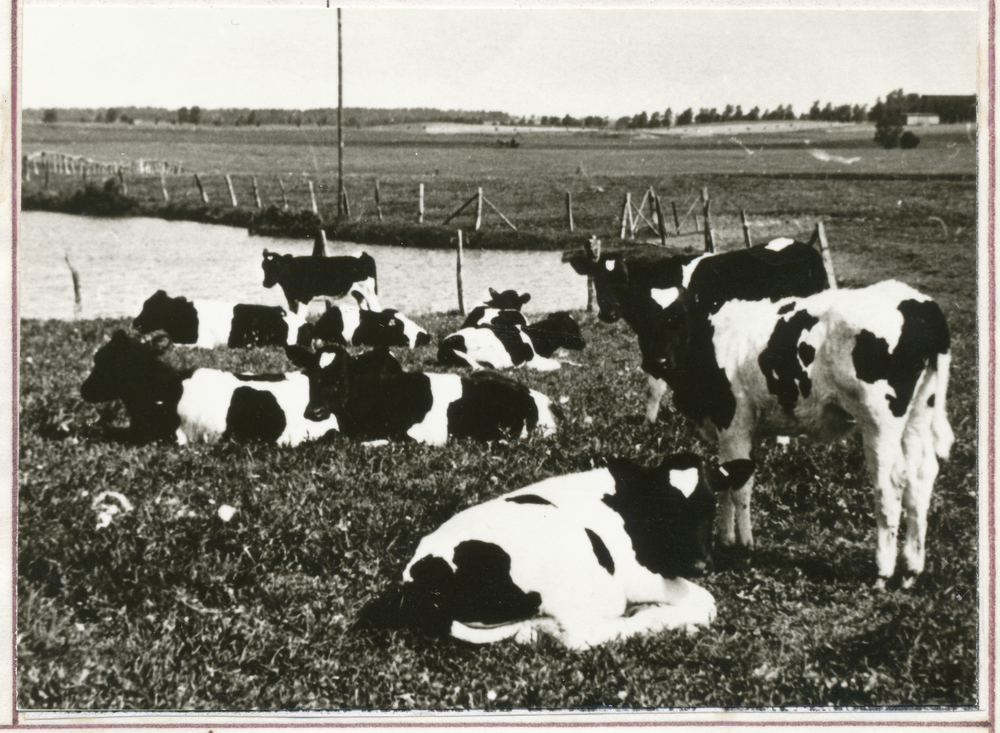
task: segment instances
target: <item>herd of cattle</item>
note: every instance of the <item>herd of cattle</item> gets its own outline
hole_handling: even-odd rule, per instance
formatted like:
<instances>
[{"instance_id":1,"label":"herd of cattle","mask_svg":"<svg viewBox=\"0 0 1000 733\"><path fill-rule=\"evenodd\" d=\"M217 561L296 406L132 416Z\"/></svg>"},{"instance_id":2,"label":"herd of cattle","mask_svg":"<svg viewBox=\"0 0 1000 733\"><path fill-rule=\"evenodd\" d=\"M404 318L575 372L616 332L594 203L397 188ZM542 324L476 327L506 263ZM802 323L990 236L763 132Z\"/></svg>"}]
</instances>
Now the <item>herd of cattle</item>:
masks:
<instances>
[{"instance_id":1,"label":"herd of cattle","mask_svg":"<svg viewBox=\"0 0 1000 733\"><path fill-rule=\"evenodd\" d=\"M939 305L903 283L889 280L857 291L829 287L821 256L811 245L778 238L765 245L718 254L674 255L653 247L606 253L595 261L583 252L565 255L575 271L593 280L602 322L624 319L636 334L649 386L646 420L654 423L664 394L705 439L718 443L721 466L688 453L667 456L654 468L611 458L607 468L549 479L463 511L423 538L405 572L398 610L408 622L477 643L509 638L525 642L545 632L578 649L636 633L711 624L716 611L711 594L689 580L710 572L713 524L723 545L751 550L752 446L764 436L803 436L829 443L859 430L876 495L878 584L895 575L901 513L906 520L901 573L909 583L924 568L926 519L939 459L947 458L953 439L945 408L950 356L948 327ZM289 307L192 301L157 291L133 322L138 338L119 329L97 352L81 393L86 402L122 401L135 439L176 441L257 440L293 445L334 432L365 441L407 439L439 445L453 435L483 440L556 432L563 413L548 397L495 370L516 367L559 369L561 349L585 348L577 323L564 311L530 324L520 310L531 295L490 289L490 300L472 310L460 329L438 344L439 363L472 368L467 374L406 372L388 348L420 348L431 343L427 332L401 314L379 304L375 261L370 257L295 257L263 251L264 286L281 285ZM160 358L171 343L207 348L281 346L298 373L246 375L211 369L176 370ZM327 298L326 311L312 323L298 309L316 298ZM373 348L352 355L347 346Z\"/></svg>"}]
</instances>

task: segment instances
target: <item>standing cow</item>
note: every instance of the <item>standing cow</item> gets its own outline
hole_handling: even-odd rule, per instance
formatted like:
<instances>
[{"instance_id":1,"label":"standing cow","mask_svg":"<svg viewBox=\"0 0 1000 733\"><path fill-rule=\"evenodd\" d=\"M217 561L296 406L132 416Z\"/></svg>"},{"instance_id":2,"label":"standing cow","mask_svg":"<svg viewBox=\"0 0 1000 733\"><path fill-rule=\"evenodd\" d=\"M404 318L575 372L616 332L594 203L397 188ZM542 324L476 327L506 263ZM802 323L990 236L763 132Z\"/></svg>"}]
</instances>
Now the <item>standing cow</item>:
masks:
<instances>
[{"instance_id":1,"label":"standing cow","mask_svg":"<svg viewBox=\"0 0 1000 733\"><path fill-rule=\"evenodd\" d=\"M567 259L577 273L593 277L599 308L599 318L608 324L623 318L637 335L642 358L642 367L648 376L647 423L656 422L660 403L667 390L667 384L654 376L660 345L657 333L658 316L683 290L710 313L716 312L724 303L734 300L754 301L792 296L805 296L822 291L827 287L827 278L820 253L809 245L785 238L751 248L716 254L668 256L660 249L648 248L625 252L605 253L596 263L581 254Z\"/></svg>"},{"instance_id":2,"label":"standing cow","mask_svg":"<svg viewBox=\"0 0 1000 733\"><path fill-rule=\"evenodd\" d=\"M313 256L297 257L287 254L272 253L264 248L263 255L264 287L269 288L279 284L293 313L297 313L299 303L306 304L318 296L328 296L334 298L344 298L357 292L357 297L373 310L381 310L377 297L377 286L376 265L374 259L365 252L359 256L317 257Z\"/></svg>"},{"instance_id":3,"label":"standing cow","mask_svg":"<svg viewBox=\"0 0 1000 733\"><path fill-rule=\"evenodd\" d=\"M950 335L939 305L905 284L891 280L858 290L830 290L806 297L769 301L730 301L717 308L699 301L693 288L663 309L649 307L647 317L657 348L644 353L644 365L673 389L675 408L693 421L706 440L718 439L720 460L749 458L755 440L769 435L806 435L828 443L857 430L862 435L867 466L876 490L877 564L880 583L894 574L901 507L906 508L905 573L914 577L924 568L926 519L939 459L947 458L954 437L946 415L946 396L950 359ZM741 489L723 495L719 526L722 543L749 549L753 546L750 512L751 479Z\"/></svg>"},{"instance_id":4,"label":"standing cow","mask_svg":"<svg viewBox=\"0 0 1000 733\"><path fill-rule=\"evenodd\" d=\"M511 638L522 643L533 641L540 631L554 636L570 648L585 648L630 635L710 625L716 613L713 595L685 578L702 576L712 570L710 553L717 492L736 488L752 474L753 463L741 459L713 469L691 453L666 457L658 467L647 468L625 460L610 460L607 468L554 477L460 512L421 540L403 575L402 601L403 621L477 644Z\"/></svg>"}]
</instances>

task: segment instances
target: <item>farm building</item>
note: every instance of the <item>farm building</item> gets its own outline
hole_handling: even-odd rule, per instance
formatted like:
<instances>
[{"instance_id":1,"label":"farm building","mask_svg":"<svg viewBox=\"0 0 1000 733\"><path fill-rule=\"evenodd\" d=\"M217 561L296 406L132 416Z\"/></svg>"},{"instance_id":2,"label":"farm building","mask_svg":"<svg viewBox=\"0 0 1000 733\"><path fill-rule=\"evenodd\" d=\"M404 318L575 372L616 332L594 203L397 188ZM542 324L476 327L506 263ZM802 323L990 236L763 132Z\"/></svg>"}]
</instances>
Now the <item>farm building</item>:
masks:
<instances>
[{"instance_id":1,"label":"farm building","mask_svg":"<svg viewBox=\"0 0 1000 733\"><path fill-rule=\"evenodd\" d=\"M976 95L921 95L919 106L914 112L938 116L939 123L946 124L960 122L976 122L976 116L977 100ZM912 113L907 112L907 118ZM922 124L935 124L926 122ZM906 124L918 124L909 122Z\"/></svg>"},{"instance_id":2,"label":"farm building","mask_svg":"<svg viewBox=\"0 0 1000 733\"><path fill-rule=\"evenodd\" d=\"M906 126L919 126L936 125L940 123L940 117L938 114L926 112L905 112Z\"/></svg>"}]
</instances>

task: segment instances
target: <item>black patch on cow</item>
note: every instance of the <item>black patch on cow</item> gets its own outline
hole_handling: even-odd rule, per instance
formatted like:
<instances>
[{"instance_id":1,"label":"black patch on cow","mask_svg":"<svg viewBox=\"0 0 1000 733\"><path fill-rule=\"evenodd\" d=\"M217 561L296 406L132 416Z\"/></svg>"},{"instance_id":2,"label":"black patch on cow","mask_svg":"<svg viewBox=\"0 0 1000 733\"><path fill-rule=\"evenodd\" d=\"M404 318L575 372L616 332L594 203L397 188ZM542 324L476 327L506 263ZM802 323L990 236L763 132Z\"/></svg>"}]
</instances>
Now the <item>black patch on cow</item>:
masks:
<instances>
[{"instance_id":1,"label":"black patch on cow","mask_svg":"<svg viewBox=\"0 0 1000 733\"><path fill-rule=\"evenodd\" d=\"M469 314L460 328L492 325L513 326L527 326L527 320L519 310L503 308L499 309L485 306L476 306ZM488 309L495 312L489 314L488 320L483 320L486 318Z\"/></svg>"},{"instance_id":2,"label":"black patch on cow","mask_svg":"<svg viewBox=\"0 0 1000 733\"><path fill-rule=\"evenodd\" d=\"M857 377L870 384L882 379L886 380L895 393L885 395L893 416L901 417L905 414L921 374L928 365L935 369L937 362L937 355L947 353L950 347L950 336L944 316L937 304L932 301L919 301L911 299L900 302L898 309L903 314L903 324L898 342L894 351L890 354L886 340L864 329L856 337L852 356Z\"/></svg>"},{"instance_id":3,"label":"black patch on cow","mask_svg":"<svg viewBox=\"0 0 1000 733\"><path fill-rule=\"evenodd\" d=\"M141 333L149 333L159 330L165 330L173 342L179 344L194 344L198 341L199 321L197 311L193 303L182 297L170 298L164 290L159 290L145 302L139 316L134 319L133 327Z\"/></svg>"},{"instance_id":4,"label":"black patch on cow","mask_svg":"<svg viewBox=\"0 0 1000 733\"><path fill-rule=\"evenodd\" d=\"M530 342L526 342L522 331L517 326L493 325L487 325L479 327L491 330L509 356L513 365L517 366L531 359L535 354Z\"/></svg>"},{"instance_id":5,"label":"black patch on cow","mask_svg":"<svg viewBox=\"0 0 1000 733\"><path fill-rule=\"evenodd\" d=\"M412 584L407 589L413 611L424 605L428 616L468 623L496 624L511 623L530 618L537 614L541 604L541 595L536 591L526 592L514 583L510 575L511 560L509 555L498 545L477 540L467 540L456 545L453 557L454 569L442 558L429 555L417 561L410 569Z\"/></svg>"},{"instance_id":6,"label":"black patch on cow","mask_svg":"<svg viewBox=\"0 0 1000 733\"><path fill-rule=\"evenodd\" d=\"M592 548L599 564L603 567L613 576L615 571L615 567L613 559L610 552L601 538L596 533L585 527L585 531L591 543Z\"/></svg>"},{"instance_id":7,"label":"black patch on cow","mask_svg":"<svg viewBox=\"0 0 1000 733\"><path fill-rule=\"evenodd\" d=\"M437 357L438 362L444 365L461 366L469 366L468 362L462 359L455 354L458 352L467 353L467 345L466 347L464 336L458 334L454 334L443 339L439 345Z\"/></svg>"},{"instance_id":8,"label":"black patch on cow","mask_svg":"<svg viewBox=\"0 0 1000 733\"><path fill-rule=\"evenodd\" d=\"M767 383L768 391L776 396L779 403L787 413L791 413L800 394L805 398L811 393L811 381L799 360L798 342L803 331L809 330L820 320L805 310L797 311L789 320L780 319L775 325L766 348L758 357L758 363Z\"/></svg>"},{"instance_id":9,"label":"black patch on cow","mask_svg":"<svg viewBox=\"0 0 1000 733\"><path fill-rule=\"evenodd\" d=\"M804 366L809 366L815 358L815 348L811 345L805 342L799 343L798 351L799 357Z\"/></svg>"},{"instance_id":10,"label":"black patch on cow","mask_svg":"<svg viewBox=\"0 0 1000 733\"><path fill-rule=\"evenodd\" d=\"M549 505L555 506L551 502L539 496L532 494L525 494L506 498L505 500L509 502L520 504Z\"/></svg>"},{"instance_id":11,"label":"black patch on cow","mask_svg":"<svg viewBox=\"0 0 1000 733\"><path fill-rule=\"evenodd\" d=\"M527 387L509 378L494 372L481 371L462 378L462 396L451 404L447 411L449 434L458 437L470 437L482 440L490 440L502 437L506 431L517 437L525 427L531 431L539 421L538 406Z\"/></svg>"},{"instance_id":12,"label":"black patch on cow","mask_svg":"<svg viewBox=\"0 0 1000 733\"><path fill-rule=\"evenodd\" d=\"M932 394L928 399L926 404L930 407L934 407L935 405L935 399L936 395Z\"/></svg>"},{"instance_id":13,"label":"black patch on cow","mask_svg":"<svg viewBox=\"0 0 1000 733\"><path fill-rule=\"evenodd\" d=\"M362 345L376 347L405 346L410 345L404 330L404 323L396 317L398 312L394 309L388 309L378 312L362 309L359 313L359 324L352 337L351 343L356 346Z\"/></svg>"},{"instance_id":14,"label":"black patch on cow","mask_svg":"<svg viewBox=\"0 0 1000 733\"><path fill-rule=\"evenodd\" d=\"M279 306L254 305L250 304L236 304L233 309L233 315L228 342L229 348L244 347L254 347L274 345L285 345L288 340L288 324L285 318L285 310Z\"/></svg>"},{"instance_id":15,"label":"black patch on cow","mask_svg":"<svg viewBox=\"0 0 1000 733\"><path fill-rule=\"evenodd\" d=\"M779 315L783 315L788 313L795 309L795 302L791 302L779 308L778 313Z\"/></svg>"},{"instance_id":16,"label":"black patch on cow","mask_svg":"<svg viewBox=\"0 0 1000 733\"><path fill-rule=\"evenodd\" d=\"M248 382L279 382L286 381L287 377L284 373L275 373L273 374L236 374L234 375L238 380Z\"/></svg>"},{"instance_id":17,"label":"black patch on cow","mask_svg":"<svg viewBox=\"0 0 1000 733\"><path fill-rule=\"evenodd\" d=\"M233 393L226 418L226 429L223 436L241 442L256 440L275 443L286 428L286 420L284 412L279 405L276 397L271 392L256 390L250 387L238 387Z\"/></svg>"},{"instance_id":18,"label":"black patch on cow","mask_svg":"<svg viewBox=\"0 0 1000 733\"><path fill-rule=\"evenodd\" d=\"M562 348L573 350L583 350L587 344L580 334L579 326L567 312L562 311L552 314L544 319L524 328L524 332L528 335L537 354L546 358L551 357L557 349Z\"/></svg>"},{"instance_id":19,"label":"black patch on cow","mask_svg":"<svg viewBox=\"0 0 1000 733\"><path fill-rule=\"evenodd\" d=\"M339 307L331 307L313 324L310 337L320 340L341 345L346 345L346 340L344 334L344 323L342 313Z\"/></svg>"},{"instance_id":20,"label":"black patch on cow","mask_svg":"<svg viewBox=\"0 0 1000 733\"><path fill-rule=\"evenodd\" d=\"M433 404L430 379L422 373L401 373L392 375L366 374L360 367L357 374L352 374L343 407L332 410L337 417L341 433L351 437L369 440L378 439L407 439L406 430L423 421Z\"/></svg>"}]
</instances>

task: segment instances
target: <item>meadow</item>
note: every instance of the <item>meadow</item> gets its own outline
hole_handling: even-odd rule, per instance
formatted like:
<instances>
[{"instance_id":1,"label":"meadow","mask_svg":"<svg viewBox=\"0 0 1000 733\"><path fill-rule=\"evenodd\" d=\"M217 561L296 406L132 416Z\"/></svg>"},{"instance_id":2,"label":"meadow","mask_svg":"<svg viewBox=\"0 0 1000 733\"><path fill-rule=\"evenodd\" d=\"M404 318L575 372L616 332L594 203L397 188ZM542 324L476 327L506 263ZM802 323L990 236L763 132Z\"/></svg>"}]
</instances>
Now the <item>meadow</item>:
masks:
<instances>
[{"instance_id":1,"label":"meadow","mask_svg":"<svg viewBox=\"0 0 1000 733\"><path fill-rule=\"evenodd\" d=\"M654 428L641 424L644 379L634 335L624 323L607 326L588 313L576 312L589 346L556 373L517 372L516 377L562 403L567 417L556 438L367 448L337 436L293 449L262 445L130 445L121 407L84 404L78 394L97 347L128 320L21 321L19 358L18 611L18 705L23 709L327 710L332 709L523 709L688 707L969 706L978 705L978 545L975 183L949 180L801 180L723 175L707 149L673 150L673 161L689 158L691 170L664 168L652 141L647 152L570 140L557 156L563 166L510 163L528 150L478 149L462 139L427 143L427 160L395 173L391 185L411 186L431 169L455 193L489 179L511 200L487 194L503 211L555 228L568 182L594 194L594 218L576 222L580 230L606 231L624 189L640 193L648 184L690 201L707 184L719 209L724 246L740 246L734 215L743 206L754 216L754 235L808 234L818 217L825 221L841 286L859 286L896 276L937 299L950 322L953 357L948 410L957 441L937 480L929 515L927 568L913 589L875 589L873 494L857 438L825 447L794 439L786 450L771 441L759 444L753 515L757 547L748 570L720 565L703 583L716 597L720 613L712 627L690 636L671 631L572 653L547 638L527 647L505 642L483 647L360 623L361 609L395 587L420 537L468 506L550 476L589 469L616 455L651 463L673 450L712 454L681 418L665 410ZM259 372L291 369L281 350L170 351L173 364ZM351 181L371 181L414 152L408 145L372 145L350 163ZM135 507L99 529L92 500L105 490L123 493ZM436 340L458 327L457 313L416 315ZM407 368L440 371L430 347L397 354ZM301 162L307 153L291 141L260 153L262 159ZM940 166L951 149L943 136L940 151L929 145L912 168ZM207 135L200 161L224 168ZM46 139L43 148L69 152L61 141ZM228 522L217 513L224 505L237 510ZM39 142L27 126L24 150ZM802 152L775 146L775 157Z\"/></svg>"}]
</instances>

